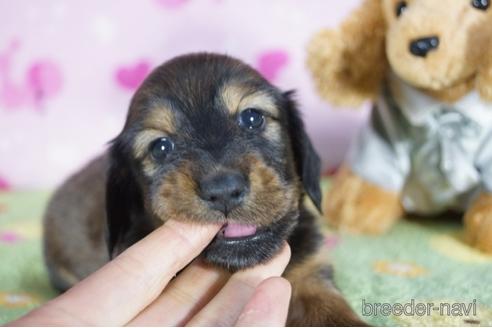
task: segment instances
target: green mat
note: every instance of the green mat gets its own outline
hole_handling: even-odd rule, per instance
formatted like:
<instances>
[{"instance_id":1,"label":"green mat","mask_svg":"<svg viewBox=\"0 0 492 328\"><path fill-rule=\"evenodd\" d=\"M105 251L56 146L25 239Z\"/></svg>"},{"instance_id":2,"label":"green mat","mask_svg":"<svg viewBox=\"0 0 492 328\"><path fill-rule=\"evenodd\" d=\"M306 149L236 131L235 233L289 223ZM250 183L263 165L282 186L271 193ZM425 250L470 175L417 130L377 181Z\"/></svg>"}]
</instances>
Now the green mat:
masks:
<instances>
[{"instance_id":1,"label":"green mat","mask_svg":"<svg viewBox=\"0 0 492 328\"><path fill-rule=\"evenodd\" d=\"M492 257L486 256L464 245L460 239L461 227L459 221L437 220L415 221L403 220L389 233L381 237L355 236L335 233L326 228L325 248L327 256L331 257L335 265L335 276L336 284L346 296L353 307L366 321L374 325L463 325L467 326L492 325ZM40 219L49 195L45 192L10 192L0 194L0 307L0 324L14 319L56 295L49 284L43 264L40 244L41 230Z\"/></svg>"}]
</instances>

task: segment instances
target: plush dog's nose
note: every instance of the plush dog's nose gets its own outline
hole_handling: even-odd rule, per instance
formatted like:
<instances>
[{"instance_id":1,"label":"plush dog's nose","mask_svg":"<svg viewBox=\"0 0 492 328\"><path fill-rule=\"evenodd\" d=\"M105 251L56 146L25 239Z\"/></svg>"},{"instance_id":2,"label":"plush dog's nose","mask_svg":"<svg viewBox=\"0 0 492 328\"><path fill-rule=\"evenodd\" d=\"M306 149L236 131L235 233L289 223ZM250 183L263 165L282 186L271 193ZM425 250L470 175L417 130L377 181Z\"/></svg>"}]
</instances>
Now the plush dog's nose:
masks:
<instances>
[{"instance_id":1,"label":"plush dog's nose","mask_svg":"<svg viewBox=\"0 0 492 328\"><path fill-rule=\"evenodd\" d=\"M435 36L429 36L431 37L420 38L412 41L409 48L411 53L416 56L421 57L426 57L429 52L438 48L439 44L439 37Z\"/></svg>"},{"instance_id":2,"label":"plush dog's nose","mask_svg":"<svg viewBox=\"0 0 492 328\"><path fill-rule=\"evenodd\" d=\"M226 215L234 208L241 204L248 189L247 182L244 176L238 172L223 172L203 179L200 183L200 197L207 202L210 208L223 212Z\"/></svg>"}]
</instances>

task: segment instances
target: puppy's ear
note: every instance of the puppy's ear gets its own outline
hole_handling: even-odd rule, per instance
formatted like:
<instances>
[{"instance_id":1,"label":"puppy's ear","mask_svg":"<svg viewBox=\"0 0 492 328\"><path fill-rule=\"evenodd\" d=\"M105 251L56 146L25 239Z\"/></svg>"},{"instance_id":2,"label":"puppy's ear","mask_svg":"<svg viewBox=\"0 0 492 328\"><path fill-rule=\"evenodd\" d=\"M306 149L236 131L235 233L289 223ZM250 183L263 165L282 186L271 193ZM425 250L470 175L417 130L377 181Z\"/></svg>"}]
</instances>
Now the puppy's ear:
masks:
<instances>
[{"instance_id":1,"label":"puppy's ear","mask_svg":"<svg viewBox=\"0 0 492 328\"><path fill-rule=\"evenodd\" d=\"M313 37L308 46L307 65L310 70L316 86L321 97L335 105L342 106L357 106L366 100L376 98L387 68L387 62L385 49L386 22L382 2L382 0L364 0L358 9L351 13L338 29L328 29L321 31Z\"/></svg>"},{"instance_id":2,"label":"puppy's ear","mask_svg":"<svg viewBox=\"0 0 492 328\"><path fill-rule=\"evenodd\" d=\"M110 166L107 179L106 190L106 212L107 224L106 239L110 258L114 258L133 244L147 235L152 229L150 221L146 216L143 203L143 194L130 168L128 161L119 148L117 140L113 145L110 152Z\"/></svg>"},{"instance_id":3,"label":"puppy's ear","mask_svg":"<svg viewBox=\"0 0 492 328\"><path fill-rule=\"evenodd\" d=\"M321 192L320 183L321 161L312 144L305 130L304 125L299 112L293 99L292 100L293 91L285 92L284 94L285 101L288 114L288 129L296 164L297 175L301 178L304 189L318 210L321 211L321 200L322 196Z\"/></svg>"}]
</instances>

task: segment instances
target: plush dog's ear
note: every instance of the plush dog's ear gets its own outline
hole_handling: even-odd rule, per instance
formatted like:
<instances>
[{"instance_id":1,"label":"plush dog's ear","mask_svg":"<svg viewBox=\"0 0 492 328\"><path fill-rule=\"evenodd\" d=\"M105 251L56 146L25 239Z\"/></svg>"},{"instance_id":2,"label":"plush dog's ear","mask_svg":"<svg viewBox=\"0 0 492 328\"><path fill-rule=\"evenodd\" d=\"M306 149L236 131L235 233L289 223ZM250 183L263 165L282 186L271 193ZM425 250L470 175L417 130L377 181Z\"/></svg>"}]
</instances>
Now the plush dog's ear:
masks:
<instances>
[{"instance_id":1,"label":"plush dog's ear","mask_svg":"<svg viewBox=\"0 0 492 328\"><path fill-rule=\"evenodd\" d=\"M338 106L359 106L364 100L376 98L388 65L385 50L386 23L383 9L382 0L364 0L359 8L350 14L340 27L334 30L324 30L317 34L310 42L308 47L307 64L311 72L317 88L322 98Z\"/></svg>"},{"instance_id":2,"label":"plush dog's ear","mask_svg":"<svg viewBox=\"0 0 492 328\"><path fill-rule=\"evenodd\" d=\"M478 91L479 91L480 95L484 100L492 102L492 42L489 42L489 44L488 56L484 56L484 61L479 69L478 73L476 86Z\"/></svg>"},{"instance_id":3,"label":"plush dog's ear","mask_svg":"<svg viewBox=\"0 0 492 328\"><path fill-rule=\"evenodd\" d=\"M106 184L106 213L107 223L106 240L110 258L114 258L126 249L152 231L150 220L146 217L141 189L132 173L127 159L122 155L116 142L111 149L110 160L111 161Z\"/></svg>"},{"instance_id":4,"label":"plush dog's ear","mask_svg":"<svg viewBox=\"0 0 492 328\"><path fill-rule=\"evenodd\" d=\"M296 164L297 175L301 178L304 189L318 210L321 211L321 200L322 196L320 184L321 163L320 159L313 146L305 130L303 122L298 111L295 103L292 98L293 91L284 93L287 112L288 112L288 129Z\"/></svg>"}]
</instances>

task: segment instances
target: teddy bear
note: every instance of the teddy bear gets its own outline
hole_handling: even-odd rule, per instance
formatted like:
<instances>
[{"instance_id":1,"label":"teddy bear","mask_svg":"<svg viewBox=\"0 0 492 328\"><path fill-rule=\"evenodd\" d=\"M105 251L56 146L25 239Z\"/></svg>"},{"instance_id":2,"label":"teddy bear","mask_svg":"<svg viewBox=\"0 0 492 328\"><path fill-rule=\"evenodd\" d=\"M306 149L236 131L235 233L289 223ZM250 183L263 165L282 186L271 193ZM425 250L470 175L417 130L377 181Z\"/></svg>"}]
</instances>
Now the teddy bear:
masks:
<instances>
[{"instance_id":1,"label":"teddy bear","mask_svg":"<svg viewBox=\"0 0 492 328\"><path fill-rule=\"evenodd\" d=\"M314 83L321 97L337 106L358 106L367 101L371 101L372 107L368 121L353 142L343 163L333 179L331 188L324 199L323 211L328 220L341 230L357 233L379 234L387 231L400 218L407 213L429 216L450 211L464 213L464 234L468 243L486 253L492 253L492 9L491 0L362 0L360 4L338 28L323 30L313 37L308 46L307 65L313 77Z\"/></svg>"}]
</instances>

